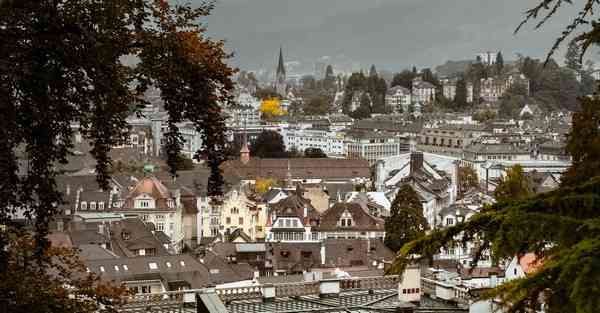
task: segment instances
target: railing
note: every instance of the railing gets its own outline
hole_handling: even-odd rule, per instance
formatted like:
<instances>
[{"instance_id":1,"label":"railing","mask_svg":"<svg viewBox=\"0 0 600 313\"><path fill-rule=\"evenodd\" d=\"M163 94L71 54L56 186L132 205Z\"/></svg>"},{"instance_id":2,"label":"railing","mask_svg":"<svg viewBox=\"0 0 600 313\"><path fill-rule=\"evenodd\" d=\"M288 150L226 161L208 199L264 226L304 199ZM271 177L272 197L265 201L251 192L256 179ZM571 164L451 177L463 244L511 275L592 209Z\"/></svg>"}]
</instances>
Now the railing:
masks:
<instances>
[{"instance_id":1,"label":"railing","mask_svg":"<svg viewBox=\"0 0 600 313\"><path fill-rule=\"evenodd\" d=\"M354 278L344 279L340 281L340 290L366 290L389 289L397 289L401 278L397 275L391 275L389 276L372 277Z\"/></svg>"},{"instance_id":2,"label":"railing","mask_svg":"<svg viewBox=\"0 0 600 313\"><path fill-rule=\"evenodd\" d=\"M469 289L464 287L458 286L448 283L443 282L428 278L422 277L421 280L422 285L422 289L424 293L429 295L445 299L446 300L452 300L461 303L465 303L469 301ZM438 294L438 290L443 291L442 294Z\"/></svg>"},{"instance_id":3,"label":"railing","mask_svg":"<svg viewBox=\"0 0 600 313\"><path fill-rule=\"evenodd\" d=\"M229 302L235 300L243 300L261 298L262 294L261 287L255 286L249 287L240 287L228 288L216 289L215 291L221 300L225 302Z\"/></svg>"},{"instance_id":4,"label":"railing","mask_svg":"<svg viewBox=\"0 0 600 313\"><path fill-rule=\"evenodd\" d=\"M278 297L301 296L308 295L312 295L319 294L319 281L313 282L290 283L278 284L275 285L275 295Z\"/></svg>"},{"instance_id":5,"label":"railing","mask_svg":"<svg viewBox=\"0 0 600 313\"><path fill-rule=\"evenodd\" d=\"M141 294L137 294L126 298L123 304L118 307L116 311L123 312L131 312L146 311L150 309L156 309L169 311L170 310L178 310L184 307L186 303L195 303L196 294L200 290L185 290L181 291L174 291L158 293Z\"/></svg>"},{"instance_id":6,"label":"railing","mask_svg":"<svg viewBox=\"0 0 600 313\"><path fill-rule=\"evenodd\" d=\"M326 280L295 283L282 283L270 285L213 289L208 290L188 290L147 294L138 294L127 298L124 304L118 308L118 312L145 312L149 309L155 310L162 312L179 312L185 307L194 306L196 301L196 295L202 293L215 293L223 303L228 303L238 300L244 300L261 299L269 297L288 297L314 295L319 295L321 291L321 284L339 284L339 291L378 290L382 290L397 289L400 277L396 275L391 276L371 277ZM457 297L462 297L466 295L466 290L462 290L456 289Z\"/></svg>"}]
</instances>

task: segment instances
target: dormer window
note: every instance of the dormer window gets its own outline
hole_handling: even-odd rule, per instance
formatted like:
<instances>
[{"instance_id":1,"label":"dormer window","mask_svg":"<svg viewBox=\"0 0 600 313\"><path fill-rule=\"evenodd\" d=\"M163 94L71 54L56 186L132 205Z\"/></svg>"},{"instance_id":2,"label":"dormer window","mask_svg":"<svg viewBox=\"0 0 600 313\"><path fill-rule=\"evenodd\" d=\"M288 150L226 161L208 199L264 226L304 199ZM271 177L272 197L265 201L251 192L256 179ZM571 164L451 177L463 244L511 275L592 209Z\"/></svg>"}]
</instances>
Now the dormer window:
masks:
<instances>
[{"instance_id":1,"label":"dormer window","mask_svg":"<svg viewBox=\"0 0 600 313\"><path fill-rule=\"evenodd\" d=\"M87 210L87 202L83 201L82 201L80 205L80 209L83 210Z\"/></svg>"},{"instance_id":2,"label":"dormer window","mask_svg":"<svg viewBox=\"0 0 600 313\"><path fill-rule=\"evenodd\" d=\"M347 210L343 212L341 216L338 224L342 227L350 227L354 225L352 218L352 216Z\"/></svg>"},{"instance_id":3,"label":"dormer window","mask_svg":"<svg viewBox=\"0 0 600 313\"><path fill-rule=\"evenodd\" d=\"M130 239L131 237L131 233L127 231L122 231L121 235L122 239L126 241Z\"/></svg>"},{"instance_id":4,"label":"dormer window","mask_svg":"<svg viewBox=\"0 0 600 313\"><path fill-rule=\"evenodd\" d=\"M98 202L98 210L104 210L104 202Z\"/></svg>"},{"instance_id":5,"label":"dormer window","mask_svg":"<svg viewBox=\"0 0 600 313\"><path fill-rule=\"evenodd\" d=\"M90 210L96 210L96 202L90 202Z\"/></svg>"}]
</instances>

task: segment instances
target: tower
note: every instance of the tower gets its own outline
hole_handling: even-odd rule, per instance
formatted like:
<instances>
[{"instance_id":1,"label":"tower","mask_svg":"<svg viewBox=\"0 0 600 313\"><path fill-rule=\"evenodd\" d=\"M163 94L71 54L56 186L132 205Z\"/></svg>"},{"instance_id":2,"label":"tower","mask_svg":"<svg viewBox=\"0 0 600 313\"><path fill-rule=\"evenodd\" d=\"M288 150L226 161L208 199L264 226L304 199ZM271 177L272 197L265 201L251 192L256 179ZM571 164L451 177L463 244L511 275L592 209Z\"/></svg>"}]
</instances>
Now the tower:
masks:
<instances>
[{"instance_id":1,"label":"tower","mask_svg":"<svg viewBox=\"0 0 600 313\"><path fill-rule=\"evenodd\" d=\"M282 47L280 47L280 50L278 62L275 79L274 85L275 89L279 95L280 94L283 98L286 94L286 72L284 63L283 58Z\"/></svg>"}]
</instances>

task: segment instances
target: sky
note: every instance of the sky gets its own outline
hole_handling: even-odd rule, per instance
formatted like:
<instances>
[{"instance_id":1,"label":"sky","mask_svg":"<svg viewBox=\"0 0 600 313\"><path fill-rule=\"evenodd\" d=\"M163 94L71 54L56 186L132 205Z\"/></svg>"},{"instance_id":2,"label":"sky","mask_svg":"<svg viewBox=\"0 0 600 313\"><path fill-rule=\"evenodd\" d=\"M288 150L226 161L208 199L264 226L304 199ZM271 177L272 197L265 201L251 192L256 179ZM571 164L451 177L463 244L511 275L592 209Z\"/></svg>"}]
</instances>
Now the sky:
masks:
<instances>
[{"instance_id":1,"label":"sky","mask_svg":"<svg viewBox=\"0 0 600 313\"><path fill-rule=\"evenodd\" d=\"M229 62L243 69L275 68L279 47L283 47L286 62L299 61L306 65L326 56L361 64L365 68L371 64L393 71L411 67L434 67L448 60L474 59L475 52L502 50L505 59L514 59L516 53L543 58L576 11L576 7L567 7L540 30L534 30L533 25L527 26L517 34L513 34L525 11L540 0L216 0L216 6L211 15L204 21L210 36L216 39L225 39L227 49L234 52L236 56ZM556 58L562 61L564 52L560 51Z\"/></svg>"}]
</instances>

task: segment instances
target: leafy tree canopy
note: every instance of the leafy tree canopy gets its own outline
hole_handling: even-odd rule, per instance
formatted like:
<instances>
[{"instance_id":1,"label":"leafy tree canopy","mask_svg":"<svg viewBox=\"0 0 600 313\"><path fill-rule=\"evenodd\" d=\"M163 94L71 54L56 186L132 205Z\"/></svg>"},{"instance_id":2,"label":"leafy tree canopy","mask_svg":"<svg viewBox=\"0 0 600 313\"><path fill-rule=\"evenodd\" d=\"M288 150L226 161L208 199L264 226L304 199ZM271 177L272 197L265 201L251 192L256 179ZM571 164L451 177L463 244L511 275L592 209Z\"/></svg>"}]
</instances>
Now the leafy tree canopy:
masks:
<instances>
[{"instance_id":1,"label":"leafy tree canopy","mask_svg":"<svg viewBox=\"0 0 600 313\"><path fill-rule=\"evenodd\" d=\"M287 156L282 136L278 132L269 130L265 130L260 133L255 142L251 145L250 150L251 155L255 157L264 158L286 158Z\"/></svg>"},{"instance_id":2,"label":"leafy tree canopy","mask_svg":"<svg viewBox=\"0 0 600 313\"><path fill-rule=\"evenodd\" d=\"M429 227L427 221L423 215L423 210L421 202L418 195L410 185L404 184L399 190L391 206L390 212L390 216L385 218L385 228L386 234L384 244L393 251L399 251L402 246L407 243L424 236Z\"/></svg>"},{"instance_id":3,"label":"leafy tree canopy","mask_svg":"<svg viewBox=\"0 0 600 313\"><path fill-rule=\"evenodd\" d=\"M233 85L231 77L234 72L226 63L230 55L223 50L223 42L209 39L200 20L209 14L213 7L211 3L201 3L196 9L186 5L171 5L167 1L135 0L118 1L66 0L2 1L0 7L0 127L0 176L5 192L0 192L0 224L10 225L10 215L15 208L25 208L27 216L34 218L38 245L38 256L43 257L48 224L62 199L56 188L57 163L66 163L73 146L71 124L78 124L92 147L90 152L97 162L95 168L100 186L107 189L111 162L109 149L125 141L128 128L126 117L144 105L143 93L151 86L158 88L168 114L165 149L171 173L175 175L177 161L183 142L177 125L184 120L190 121L201 135L203 146L194 157L206 159L211 172L207 185L209 196L220 195L223 181L219 166L224 159L225 125L221 107L231 102ZM22 149L29 165L23 172L19 172L16 149ZM5 251L6 239L0 234L0 251ZM136 64L123 63L125 57L138 59ZM0 252L0 260L5 260L4 252Z\"/></svg>"}]
</instances>

